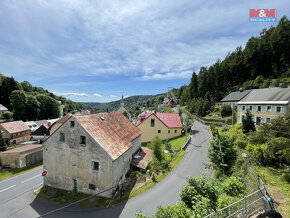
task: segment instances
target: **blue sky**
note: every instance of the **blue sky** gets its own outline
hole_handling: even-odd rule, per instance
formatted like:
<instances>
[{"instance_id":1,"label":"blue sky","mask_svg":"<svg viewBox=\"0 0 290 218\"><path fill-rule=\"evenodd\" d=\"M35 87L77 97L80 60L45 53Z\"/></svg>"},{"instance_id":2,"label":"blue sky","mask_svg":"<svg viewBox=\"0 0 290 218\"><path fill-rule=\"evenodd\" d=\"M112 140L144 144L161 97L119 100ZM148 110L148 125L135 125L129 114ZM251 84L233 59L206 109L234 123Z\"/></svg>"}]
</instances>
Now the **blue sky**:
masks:
<instances>
[{"instance_id":1,"label":"blue sky","mask_svg":"<svg viewBox=\"0 0 290 218\"><path fill-rule=\"evenodd\" d=\"M289 17L290 9L289 1L284 0L278 1L230 1L168 0L160 1L152 0L128 1L100 0L96 1L88 0L0 0L0 73L9 76L13 76L19 81L27 80L33 85L42 87L58 95L62 95L76 101L104 102L118 100L123 93L127 96L143 94L156 94L166 92L168 87L179 87L184 84L188 84L193 71L198 71L201 66L208 66L215 62L218 58L223 59L228 52L232 51L238 46L244 46L249 37L256 35L264 28L270 27L270 23L249 23L249 9L277 9L278 19L285 15Z\"/></svg>"}]
</instances>

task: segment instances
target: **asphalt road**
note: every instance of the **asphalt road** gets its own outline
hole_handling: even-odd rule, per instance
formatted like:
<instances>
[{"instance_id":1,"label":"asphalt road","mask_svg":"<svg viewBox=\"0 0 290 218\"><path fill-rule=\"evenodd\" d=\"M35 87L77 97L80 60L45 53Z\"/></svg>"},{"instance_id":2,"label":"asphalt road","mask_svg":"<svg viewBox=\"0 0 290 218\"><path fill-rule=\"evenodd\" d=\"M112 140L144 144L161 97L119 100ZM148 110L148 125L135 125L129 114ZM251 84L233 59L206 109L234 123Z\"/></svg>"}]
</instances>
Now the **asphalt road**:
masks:
<instances>
[{"instance_id":1,"label":"asphalt road","mask_svg":"<svg viewBox=\"0 0 290 218\"><path fill-rule=\"evenodd\" d=\"M108 208L81 208L72 206L44 217L105 217L135 217L136 210L140 210L145 214L150 216L155 213L158 205L166 206L168 204L173 204L179 200L179 194L182 188L186 183L186 176L199 176L203 173L206 173L210 177L211 171L205 168L204 164L209 162L207 155L207 151L209 146L210 136L206 126L197 121L195 121L192 128L194 133L191 144L187 147L185 156L171 173L162 181L149 190L127 201ZM28 192L0 205L0 217L22 217L36 217L59 207L59 205L55 203L46 201L42 199L35 198L31 192ZM42 173L42 168L33 171L22 175L30 174L23 179L23 178L19 176L3 183L8 185L2 187L0 182L0 190L10 188L0 193L0 202L2 201L2 194L9 191L9 196L13 196L16 192L16 189L19 184L24 184L30 182L35 182L34 184L30 184L30 188L37 185L37 181L41 183L42 179L37 173ZM15 191L14 193L11 193L15 187ZM19 193L21 192L17 189Z\"/></svg>"}]
</instances>

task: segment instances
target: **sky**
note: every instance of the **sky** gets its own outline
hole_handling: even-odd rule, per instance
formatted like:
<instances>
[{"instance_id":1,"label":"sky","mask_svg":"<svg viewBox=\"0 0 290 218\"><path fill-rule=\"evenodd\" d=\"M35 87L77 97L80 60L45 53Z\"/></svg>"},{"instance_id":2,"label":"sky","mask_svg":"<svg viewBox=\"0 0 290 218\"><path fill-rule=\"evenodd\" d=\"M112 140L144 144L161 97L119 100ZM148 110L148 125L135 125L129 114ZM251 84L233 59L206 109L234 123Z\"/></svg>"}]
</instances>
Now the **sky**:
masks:
<instances>
[{"instance_id":1,"label":"sky","mask_svg":"<svg viewBox=\"0 0 290 218\"><path fill-rule=\"evenodd\" d=\"M263 0L239 1L161 0L140 0L136 1L97 0L0 0L0 73L8 76L12 76L19 82L26 80L35 86L43 87L54 93L68 98L74 101L87 102L107 102L120 99L123 93L125 97L136 95L152 95L166 92L170 86L176 88L189 83L193 71L198 73L200 66L209 66L219 59L223 59L229 52L234 51L237 46L244 46L250 37L259 35L262 29L278 23L254 22L249 22L249 9L277 9L278 20L284 15L290 16L290 5L288 0L273 1Z\"/></svg>"}]
</instances>

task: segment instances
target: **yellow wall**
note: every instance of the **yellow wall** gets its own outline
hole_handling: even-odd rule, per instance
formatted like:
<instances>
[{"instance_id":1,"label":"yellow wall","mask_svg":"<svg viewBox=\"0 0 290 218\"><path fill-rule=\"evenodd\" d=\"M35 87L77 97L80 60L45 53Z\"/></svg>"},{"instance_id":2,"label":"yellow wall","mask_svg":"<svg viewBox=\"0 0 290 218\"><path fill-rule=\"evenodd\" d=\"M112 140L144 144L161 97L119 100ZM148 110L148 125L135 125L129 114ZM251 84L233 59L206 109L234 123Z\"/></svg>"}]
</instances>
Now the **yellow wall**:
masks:
<instances>
[{"instance_id":1,"label":"yellow wall","mask_svg":"<svg viewBox=\"0 0 290 218\"><path fill-rule=\"evenodd\" d=\"M142 142L148 142L152 141L157 135L161 140L172 138L181 135L182 129L183 128L169 128L164 125L156 116L152 114L152 115L145 120L139 125L137 126L142 132ZM155 119L155 126L153 127L151 127L151 119ZM158 130L161 130L161 133L158 133ZM170 133L167 132L170 131ZM175 132L176 129L176 134Z\"/></svg>"}]
</instances>

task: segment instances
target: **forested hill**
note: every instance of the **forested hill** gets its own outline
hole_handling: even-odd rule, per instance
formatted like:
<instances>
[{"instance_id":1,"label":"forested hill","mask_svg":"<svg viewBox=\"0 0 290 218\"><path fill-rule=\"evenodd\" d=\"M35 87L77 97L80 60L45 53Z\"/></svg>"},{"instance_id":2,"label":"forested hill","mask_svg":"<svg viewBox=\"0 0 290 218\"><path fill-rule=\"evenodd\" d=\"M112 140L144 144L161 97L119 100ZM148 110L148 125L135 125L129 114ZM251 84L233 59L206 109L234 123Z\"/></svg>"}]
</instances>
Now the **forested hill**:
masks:
<instances>
[{"instance_id":1,"label":"forested hill","mask_svg":"<svg viewBox=\"0 0 290 218\"><path fill-rule=\"evenodd\" d=\"M277 86L280 81L285 82L289 84L290 72L289 73L290 61L290 20L285 16L280 19L280 20L277 26L262 30L259 36L254 36L250 38L246 44L245 48L237 47L235 51L231 52L222 60L217 60L215 63L208 67L201 67L198 73L193 72L189 85L183 86L179 89L178 97L179 101L182 105L189 105L192 111L204 115L209 111L214 102L219 101L227 94L232 91L235 91L244 85L247 88L260 88L258 87L251 87L251 85L257 86L256 81L260 83L260 86L268 87L270 85Z\"/></svg>"},{"instance_id":2,"label":"forested hill","mask_svg":"<svg viewBox=\"0 0 290 218\"><path fill-rule=\"evenodd\" d=\"M93 109L99 112L115 111L116 110L120 107L121 101L121 99L119 100L106 103L92 103L88 102L88 103L85 102L83 103L89 106L94 108ZM126 107L128 107L133 104L146 100L152 97L152 95L135 95L137 96L132 96L125 98L124 99L124 103ZM95 104L97 105L94 105Z\"/></svg>"},{"instance_id":3,"label":"forested hill","mask_svg":"<svg viewBox=\"0 0 290 218\"><path fill-rule=\"evenodd\" d=\"M30 120L50 119L59 117L59 109L60 105L58 101L61 101L64 106L64 113L66 113L75 110L89 109L89 107L85 105L80 103L76 103L63 97L54 95L54 94L40 87L33 87L29 82L25 81L20 83L16 81L13 77L8 77L0 74L0 103L13 112L13 115L11 114L15 120L21 120L25 121Z\"/></svg>"}]
</instances>

